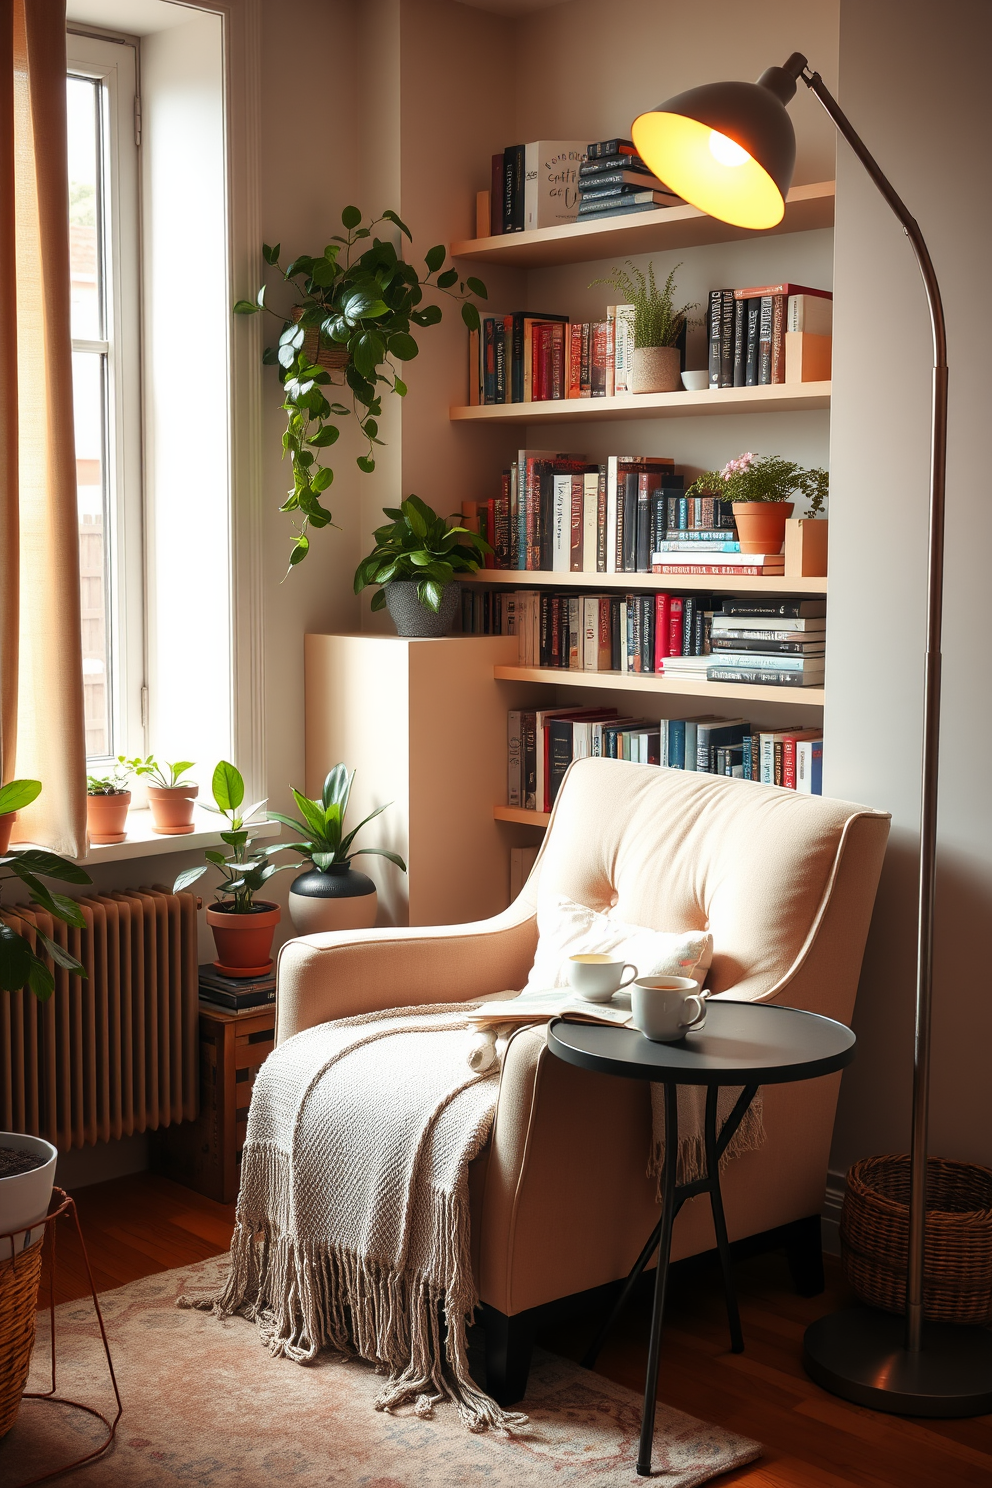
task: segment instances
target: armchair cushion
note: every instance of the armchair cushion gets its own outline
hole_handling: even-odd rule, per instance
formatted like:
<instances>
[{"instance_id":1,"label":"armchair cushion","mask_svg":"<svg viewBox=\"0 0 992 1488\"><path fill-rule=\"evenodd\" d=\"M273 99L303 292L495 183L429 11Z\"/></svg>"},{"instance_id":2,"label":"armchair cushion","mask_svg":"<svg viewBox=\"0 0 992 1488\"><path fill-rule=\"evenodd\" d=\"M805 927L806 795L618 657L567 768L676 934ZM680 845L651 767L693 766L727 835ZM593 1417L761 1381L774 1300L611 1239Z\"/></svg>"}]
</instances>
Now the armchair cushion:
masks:
<instances>
[{"instance_id":1,"label":"armchair cushion","mask_svg":"<svg viewBox=\"0 0 992 1488\"><path fill-rule=\"evenodd\" d=\"M692 930L679 933L662 931L628 923L611 913L600 913L563 895L539 893L537 919L539 939L534 962L527 983L527 990L535 991L568 986L568 957L581 953L616 953L618 958L636 965L640 975L668 975L695 978L701 981L712 960L714 939L708 930Z\"/></svg>"}]
</instances>

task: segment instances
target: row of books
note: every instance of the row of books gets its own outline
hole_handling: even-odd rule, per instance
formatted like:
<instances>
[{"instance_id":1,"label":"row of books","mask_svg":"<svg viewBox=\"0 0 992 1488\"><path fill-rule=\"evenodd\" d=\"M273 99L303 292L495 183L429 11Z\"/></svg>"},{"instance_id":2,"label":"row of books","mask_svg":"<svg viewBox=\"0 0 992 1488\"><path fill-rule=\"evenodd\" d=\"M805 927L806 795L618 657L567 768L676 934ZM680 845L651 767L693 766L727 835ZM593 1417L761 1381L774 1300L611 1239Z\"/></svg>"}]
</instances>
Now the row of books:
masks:
<instances>
[{"instance_id":1,"label":"row of books","mask_svg":"<svg viewBox=\"0 0 992 1488\"><path fill-rule=\"evenodd\" d=\"M543 140L509 146L491 157L490 214L489 231L494 235L562 225L584 218L681 204L681 200L656 178L628 140L615 139L590 143L574 140Z\"/></svg>"},{"instance_id":2,"label":"row of books","mask_svg":"<svg viewBox=\"0 0 992 1488\"><path fill-rule=\"evenodd\" d=\"M462 592L462 628L464 633L516 635L519 665L572 671L656 675L678 680L727 682L787 687L821 686L825 676L825 600L796 598L716 599L711 595L635 594L583 594L522 590L511 593L492 593L465 588Z\"/></svg>"},{"instance_id":3,"label":"row of books","mask_svg":"<svg viewBox=\"0 0 992 1488\"><path fill-rule=\"evenodd\" d=\"M717 497L685 495L685 475L676 471L671 457L614 454L595 464L581 454L522 449L502 476L500 495L487 502L463 502L462 521L485 536L494 550L486 561L494 570L594 573L696 574L717 577L783 575L783 553L742 554L734 525L732 504Z\"/></svg>"},{"instance_id":4,"label":"row of books","mask_svg":"<svg viewBox=\"0 0 992 1488\"><path fill-rule=\"evenodd\" d=\"M633 335L634 306L606 306L605 319L595 322L572 322L564 316L523 312L483 315L480 330L469 332L469 406L583 398L611 397L628 392ZM684 327L678 348L684 353Z\"/></svg>"},{"instance_id":5,"label":"row of books","mask_svg":"<svg viewBox=\"0 0 992 1488\"><path fill-rule=\"evenodd\" d=\"M829 379L832 326L832 292L785 283L734 289L716 289L709 292L707 324L709 388L726 388Z\"/></svg>"},{"instance_id":6,"label":"row of books","mask_svg":"<svg viewBox=\"0 0 992 1488\"><path fill-rule=\"evenodd\" d=\"M507 805L545 813L552 809L567 768L576 758L601 757L750 780L811 794L822 794L822 730L797 727L772 731L754 728L747 719L705 715L687 719L622 718L614 708L591 707L582 709L510 710L507 723Z\"/></svg>"}]
</instances>

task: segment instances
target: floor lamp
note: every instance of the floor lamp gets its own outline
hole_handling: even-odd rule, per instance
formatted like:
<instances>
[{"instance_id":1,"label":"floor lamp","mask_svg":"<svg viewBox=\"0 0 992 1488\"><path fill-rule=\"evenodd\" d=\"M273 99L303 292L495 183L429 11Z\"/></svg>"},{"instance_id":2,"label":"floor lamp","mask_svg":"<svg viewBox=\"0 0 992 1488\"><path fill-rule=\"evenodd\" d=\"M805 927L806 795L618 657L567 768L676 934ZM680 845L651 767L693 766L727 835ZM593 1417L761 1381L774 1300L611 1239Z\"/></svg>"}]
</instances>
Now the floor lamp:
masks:
<instances>
[{"instance_id":1,"label":"floor lamp","mask_svg":"<svg viewBox=\"0 0 992 1488\"><path fill-rule=\"evenodd\" d=\"M992 1335L985 1329L924 1321L923 1309L939 731L947 392L945 325L938 284L927 247L916 222L816 72L810 71L805 57L795 52L782 67L769 67L755 84L735 81L708 84L677 95L634 120L631 136L642 158L669 188L709 215L745 228L768 229L780 222L795 163L795 135L787 110L801 77L846 140L904 229L919 263L929 307L934 351L927 599L927 643L924 687L922 785L907 1308L906 1319L863 1306L826 1316L806 1330L803 1363L813 1379L831 1392L865 1406L893 1413L948 1417L982 1414L992 1410Z\"/></svg>"}]
</instances>

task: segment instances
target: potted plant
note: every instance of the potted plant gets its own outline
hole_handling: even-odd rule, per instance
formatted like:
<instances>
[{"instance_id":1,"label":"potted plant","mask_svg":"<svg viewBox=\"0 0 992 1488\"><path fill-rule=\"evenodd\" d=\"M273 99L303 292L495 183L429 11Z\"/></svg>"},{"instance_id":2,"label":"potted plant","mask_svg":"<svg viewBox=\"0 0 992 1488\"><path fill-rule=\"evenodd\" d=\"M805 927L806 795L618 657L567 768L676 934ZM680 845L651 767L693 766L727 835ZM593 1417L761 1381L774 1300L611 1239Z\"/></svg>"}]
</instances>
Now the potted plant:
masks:
<instances>
[{"instance_id":1,"label":"potted plant","mask_svg":"<svg viewBox=\"0 0 992 1488\"><path fill-rule=\"evenodd\" d=\"M353 584L356 595L373 583L382 586L371 601L373 612L387 606L400 635L412 637L440 637L446 634L457 611L459 590L454 574L479 570L483 554L491 550L487 540L460 525L451 526L416 495L412 495L396 509L382 509L391 522L375 530L375 548L358 566Z\"/></svg>"},{"instance_id":2,"label":"potted plant","mask_svg":"<svg viewBox=\"0 0 992 1488\"><path fill-rule=\"evenodd\" d=\"M85 929L86 920L78 904L72 899L49 890L40 880L44 877L78 885L89 885L93 880L80 866L43 849L6 849L0 855L0 890L4 880L15 878L26 888L31 902L52 916L76 928ZM28 987L39 1000L46 1000L55 988L53 973L34 948L39 944L58 965L84 978L88 973L77 960L40 930L32 930L31 938L13 929L5 917L0 917L0 990L11 992ZM15 780L0 789L0 814L31 804L41 792L41 783L33 780ZM16 916L15 907L9 913Z\"/></svg>"},{"instance_id":3,"label":"potted plant","mask_svg":"<svg viewBox=\"0 0 992 1488\"><path fill-rule=\"evenodd\" d=\"M673 296L675 274L681 263L670 272L662 289L658 289L654 274L653 263L649 263L646 276L631 260L626 260L631 273L614 266L609 276L592 283L611 285L634 309L634 347L631 353L630 390L633 394L674 391L681 388L681 352L676 344L689 320L689 312L697 308L696 302L676 309Z\"/></svg>"},{"instance_id":4,"label":"potted plant","mask_svg":"<svg viewBox=\"0 0 992 1488\"><path fill-rule=\"evenodd\" d=\"M437 304L422 306L424 288L435 289L461 302L461 316L469 329L479 330L479 313L467 296L487 297L484 283L470 276L462 283L453 267L441 272L446 254L440 244L427 251L424 275L400 257L391 242L371 235L378 223L386 222L413 242L408 228L391 209L364 225L361 210L348 205L341 214L346 236L335 235L319 255L299 255L284 270L279 262L280 246L262 245L263 258L292 286L292 304L277 314L282 323L278 344L265 350L263 362L278 366L287 421L282 447L292 458L294 484L281 508L300 520L290 553L290 567L302 562L309 550L308 529L328 526L333 518L320 499L333 480L333 471L320 463L320 453L338 440L338 421L351 411L341 402L330 402L322 390L334 381L347 388L367 449L356 461L363 473L374 471L383 389L405 396L407 388L395 367L418 356L418 345L410 330L439 323L443 313ZM233 311L246 316L268 309L264 284L254 300L237 300ZM353 259L356 245L371 239L371 245Z\"/></svg>"},{"instance_id":5,"label":"potted plant","mask_svg":"<svg viewBox=\"0 0 992 1488\"><path fill-rule=\"evenodd\" d=\"M762 456L746 451L719 470L704 473L688 488L687 495L710 494L731 501L742 553L775 554L780 552L784 541L786 520L792 515L794 504L790 499L795 494L808 501L807 516L812 517L820 512L828 492L828 472L820 468L808 469L777 455Z\"/></svg>"},{"instance_id":6,"label":"potted plant","mask_svg":"<svg viewBox=\"0 0 992 1488\"><path fill-rule=\"evenodd\" d=\"M165 762L160 766L152 755L134 765L134 773L140 776L148 776L147 794L155 832L161 835L184 835L194 832L194 805L199 786L182 778L195 762L181 761L171 764Z\"/></svg>"},{"instance_id":7,"label":"potted plant","mask_svg":"<svg viewBox=\"0 0 992 1488\"><path fill-rule=\"evenodd\" d=\"M138 762L126 760L121 754L106 774L87 777L87 824L91 842L98 845L122 842L126 839L126 817L132 799L128 784Z\"/></svg>"},{"instance_id":8,"label":"potted plant","mask_svg":"<svg viewBox=\"0 0 992 1488\"><path fill-rule=\"evenodd\" d=\"M205 850L207 864L185 870L176 877L173 892L178 892L197 882L211 864L219 868L223 880L216 890L219 899L205 911L208 924L212 930L218 955L215 965L222 974L234 977L262 976L271 969L271 942L281 914L277 903L254 899L267 880L281 869L268 860L286 844L255 848L250 828L253 814L265 804L263 800L243 810L244 780L234 765L222 760L213 773L212 789L215 805L205 808L225 817L230 827L219 835L231 851L228 857L216 850Z\"/></svg>"},{"instance_id":9,"label":"potted plant","mask_svg":"<svg viewBox=\"0 0 992 1488\"><path fill-rule=\"evenodd\" d=\"M353 856L364 854L383 856L406 873L406 865L398 854L383 848L352 848L353 841L365 825L387 808L382 805L371 812L357 827L344 836L344 822L354 777L341 762L326 775L321 798L312 801L295 788L291 791L301 814L302 821L272 811L271 817L299 834L301 840L288 844L307 859L307 870L294 879L289 892L290 913L295 927L302 934L331 930L367 928L374 924L377 907L377 891L372 879L350 866Z\"/></svg>"}]
</instances>

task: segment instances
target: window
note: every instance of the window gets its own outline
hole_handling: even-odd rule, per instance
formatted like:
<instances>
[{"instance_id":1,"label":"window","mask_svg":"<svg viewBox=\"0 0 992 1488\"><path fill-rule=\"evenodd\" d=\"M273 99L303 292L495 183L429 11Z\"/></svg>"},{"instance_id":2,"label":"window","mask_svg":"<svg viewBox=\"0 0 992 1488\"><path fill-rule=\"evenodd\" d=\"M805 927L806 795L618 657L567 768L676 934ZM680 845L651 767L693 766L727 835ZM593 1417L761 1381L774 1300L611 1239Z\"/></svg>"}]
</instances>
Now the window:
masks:
<instances>
[{"instance_id":1,"label":"window","mask_svg":"<svg viewBox=\"0 0 992 1488\"><path fill-rule=\"evenodd\" d=\"M136 64L134 46L69 35L67 93L72 344L86 742L87 757L94 762L142 749L142 696L144 669L140 367L139 363L138 182L136 127Z\"/></svg>"}]
</instances>

